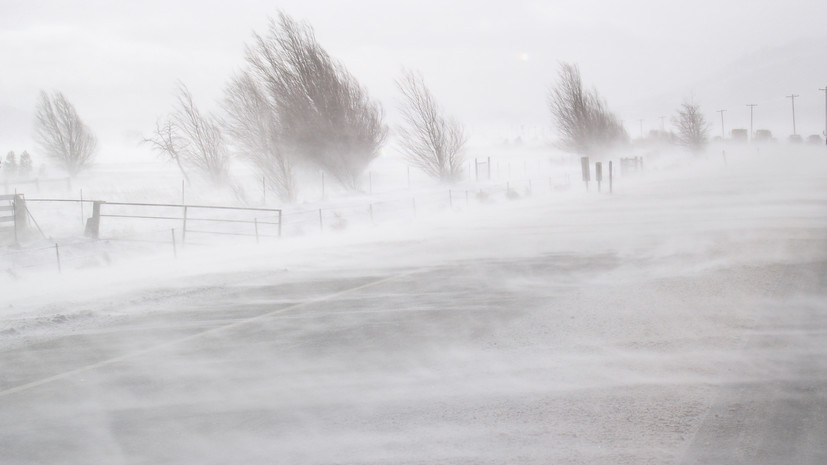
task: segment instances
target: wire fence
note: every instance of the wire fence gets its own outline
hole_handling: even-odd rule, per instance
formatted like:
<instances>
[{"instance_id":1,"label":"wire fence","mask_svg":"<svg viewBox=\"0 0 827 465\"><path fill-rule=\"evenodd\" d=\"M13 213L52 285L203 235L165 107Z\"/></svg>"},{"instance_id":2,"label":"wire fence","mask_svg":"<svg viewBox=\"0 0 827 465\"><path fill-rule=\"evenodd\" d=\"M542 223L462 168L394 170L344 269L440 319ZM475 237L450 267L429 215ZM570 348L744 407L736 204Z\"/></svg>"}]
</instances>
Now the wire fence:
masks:
<instances>
[{"instance_id":1,"label":"wire fence","mask_svg":"<svg viewBox=\"0 0 827 465\"><path fill-rule=\"evenodd\" d=\"M38 193L42 190L49 190L58 187L62 189L72 190L72 179L68 177L62 178L14 178L4 177L0 183L0 190L2 190L2 194L9 194L7 195L17 194L19 190L33 190Z\"/></svg>"},{"instance_id":2,"label":"wire fence","mask_svg":"<svg viewBox=\"0 0 827 465\"><path fill-rule=\"evenodd\" d=\"M360 194L280 208L246 207L176 203L114 202L84 198L82 189L78 198L28 198L30 227L40 233L40 238L19 249L0 249L0 267L13 274L15 270L80 268L87 262L94 264L108 263L113 255L147 247L157 251L165 248L176 258L183 246L212 246L232 237L234 242L248 240L260 241L345 230L356 225L374 225L382 223L411 221L434 212L472 209L503 199L513 199L543 193L554 193L571 187L570 175L565 174L513 181L482 181L449 188L435 186L429 189L384 188L383 192ZM114 246L101 252L100 242L135 245L125 252ZM498 167L487 160L481 166L496 172ZM372 175L371 183L380 183L381 177Z\"/></svg>"},{"instance_id":3,"label":"wire fence","mask_svg":"<svg viewBox=\"0 0 827 465\"><path fill-rule=\"evenodd\" d=\"M282 237L282 210L269 208L221 206L180 204L159 204L124 202L99 202L93 202L93 217L90 221L97 221L99 226L103 218L125 219L159 220L181 223L182 242L186 242L187 233L254 237L258 240L264 237ZM92 232L95 237L99 237L99 228ZM91 232L89 225L86 232Z\"/></svg>"}]
</instances>

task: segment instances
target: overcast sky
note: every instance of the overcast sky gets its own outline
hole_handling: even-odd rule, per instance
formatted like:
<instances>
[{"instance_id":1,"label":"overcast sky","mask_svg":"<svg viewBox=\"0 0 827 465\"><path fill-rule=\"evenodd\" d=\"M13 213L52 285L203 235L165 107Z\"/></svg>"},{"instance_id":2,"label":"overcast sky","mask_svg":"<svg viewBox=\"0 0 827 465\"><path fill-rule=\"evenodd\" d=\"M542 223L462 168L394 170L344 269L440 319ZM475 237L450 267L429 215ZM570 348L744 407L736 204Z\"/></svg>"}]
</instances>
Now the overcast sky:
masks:
<instances>
[{"instance_id":1,"label":"overcast sky","mask_svg":"<svg viewBox=\"0 0 827 465\"><path fill-rule=\"evenodd\" d=\"M243 65L243 49L254 31L262 32L278 9L312 25L321 44L349 68L394 119L397 96L392 82L403 66L419 69L445 108L478 133L494 131L504 134L523 128L548 128L551 122L545 103L546 88L554 81L559 61L579 63L586 84L595 86L624 121L637 130L641 118L648 128L659 126L665 110L678 107L680 96L694 92L711 116L731 102L721 102L709 80L714 74L747 56L760 63L764 50L805 44L818 52L812 70L797 71L787 87L783 77L748 97L766 103L763 114L790 103L784 96L794 92L800 95L802 133L824 130L824 95L816 90L827 83L827 75L820 74L827 62L827 4L824 0L752 1L701 0L690 2L656 0L468 1L291 0L278 2L254 0L214 1L74 1L0 0L0 123L0 151L25 149L14 144L30 144L31 117L40 89L62 91L101 140L101 151L116 151L122 146L133 146L142 134L148 134L157 118L171 110L176 79L188 84L200 106L215 107L231 74ZM742 120L747 115L739 99L727 115Z\"/></svg>"}]
</instances>

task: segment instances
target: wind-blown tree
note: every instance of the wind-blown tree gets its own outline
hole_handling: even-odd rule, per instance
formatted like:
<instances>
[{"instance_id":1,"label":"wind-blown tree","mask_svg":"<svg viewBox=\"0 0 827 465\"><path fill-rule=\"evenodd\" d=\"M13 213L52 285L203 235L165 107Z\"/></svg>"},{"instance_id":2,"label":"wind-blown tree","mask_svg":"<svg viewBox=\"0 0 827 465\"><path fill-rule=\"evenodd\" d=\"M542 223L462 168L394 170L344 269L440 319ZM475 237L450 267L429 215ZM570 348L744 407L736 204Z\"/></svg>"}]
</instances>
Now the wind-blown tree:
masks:
<instances>
[{"instance_id":1,"label":"wind-blown tree","mask_svg":"<svg viewBox=\"0 0 827 465\"><path fill-rule=\"evenodd\" d=\"M178 90L177 105L174 112L165 120L157 122L153 136L144 140L151 145L153 149L175 161L185 178L189 181L188 170L193 169L206 177L213 183L218 185L226 183L229 179L229 165L230 157L222 130L222 122L214 116L202 114L195 104L189 90L183 83L179 83Z\"/></svg>"},{"instance_id":2,"label":"wind-blown tree","mask_svg":"<svg viewBox=\"0 0 827 465\"><path fill-rule=\"evenodd\" d=\"M457 121L446 117L430 91L426 86L421 73L405 70L395 82L403 97L401 108L404 124L398 128L402 150L409 162L429 175L447 182L457 180L462 174L462 149L467 139L461 126Z\"/></svg>"},{"instance_id":3,"label":"wind-blown tree","mask_svg":"<svg viewBox=\"0 0 827 465\"><path fill-rule=\"evenodd\" d=\"M297 190L293 161L282 144L277 109L264 88L248 73L242 73L234 79L226 90L225 107L228 117L226 123L227 130L235 145L234 149L256 166L263 175L267 182L282 200L292 202L296 200Z\"/></svg>"},{"instance_id":4,"label":"wind-blown tree","mask_svg":"<svg viewBox=\"0 0 827 465\"><path fill-rule=\"evenodd\" d=\"M97 144L97 140L90 130L81 120L74 107L61 92L56 92L51 96L42 91L36 108L35 123L35 139L45 154L59 163L72 176L89 167L93 162Z\"/></svg>"},{"instance_id":5,"label":"wind-blown tree","mask_svg":"<svg viewBox=\"0 0 827 465\"><path fill-rule=\"evenodd\" d=\"M707 143L710 129L709 125L700 109L700 104L695 102L693 98L687 98L681 105L672 118L672 122L676 126L678 134L678 143L686 147L693 152L699 152L703 150Z\"/></svg>"},{"instance_id":6,"label":"wind-blown tree","mask_svg":"<svg viewBox=\"0 0 827 465\"><path fill-rule=\"evenodd\" d=\"M278 126L276 138L281 154L272 159L275 164L283 163L286 156L290 163L323 169L349 188L356 188L360 176L367 166L378 154L387 132L382 120L383 114L380 106L369 98L366 91L341 63L333 59L317 41L310 25L298 23L284 13L280 13L277 20L271 20L266 36L255 34L253 44L247 47L246 58L248 66L229 88L237 89L247 81L254 83L256 92L249 95L266 101L253 104L256 111L263 110L272 113L266 120L266 124ZM246 121L245 116L233 115L236 124ZM287 175L286 165L273 171ZM229 110L231 114L238 111L230 105ZM233 133L245 132L236 128Z\"/></svg>"},{"instance_id":7,"label":"wind-blown tree","mask_svg":"<svg viewBox=\"0 0 827 465\"><path fill-rule=\"evenodd\" d=\"M547 101L561 136L564 148L582 154L586 154L603 151L616 144L628 141L628 136L619 119L609 110L605 101L599 95L595 89L584 90L578 65L561 63L557 84L549 90Z\"/></svg>"}]
</instances>

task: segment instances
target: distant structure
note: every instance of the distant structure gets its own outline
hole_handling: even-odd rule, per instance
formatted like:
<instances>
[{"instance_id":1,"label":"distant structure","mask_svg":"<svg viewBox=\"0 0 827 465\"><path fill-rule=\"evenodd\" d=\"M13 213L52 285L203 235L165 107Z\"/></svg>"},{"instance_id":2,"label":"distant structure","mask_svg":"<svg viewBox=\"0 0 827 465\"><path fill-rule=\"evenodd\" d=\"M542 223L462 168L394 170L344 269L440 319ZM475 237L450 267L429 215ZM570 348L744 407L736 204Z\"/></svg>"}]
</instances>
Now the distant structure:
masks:
<instances>
[{"instance_id":1,"label":"distant structure","mask_svg":"<svg viewBox=\"0 0 827 465\"><path fill-rule=\"evenodd\" d=\"M743 129L737 128L739 129L731 129L731 137L733 141L738 142L742 142L744 143L748 141L748 129Z\"/></svg>"},{"instance_id":2,"label":"distant structure","mask_svg":"<svg viewBox=\"0 0 827 465\"><path fill-rule=\"evenodd\" d=\"M807 143L811 145L822 145L824 144L824 140L821 135L815 134L813 134L807 137Z\"/></svg>"},{"instance_id":3,"label":"distant structure","mask_svg":"<svg viewBox=\"0 0 827 465\"><path fill-rule=\"evenodd\" d=\"M758 129L755 134L754 139L757 142L770 142L774 140L773 136L771 131L767 129Z\"/></svg>"}]
</instances>

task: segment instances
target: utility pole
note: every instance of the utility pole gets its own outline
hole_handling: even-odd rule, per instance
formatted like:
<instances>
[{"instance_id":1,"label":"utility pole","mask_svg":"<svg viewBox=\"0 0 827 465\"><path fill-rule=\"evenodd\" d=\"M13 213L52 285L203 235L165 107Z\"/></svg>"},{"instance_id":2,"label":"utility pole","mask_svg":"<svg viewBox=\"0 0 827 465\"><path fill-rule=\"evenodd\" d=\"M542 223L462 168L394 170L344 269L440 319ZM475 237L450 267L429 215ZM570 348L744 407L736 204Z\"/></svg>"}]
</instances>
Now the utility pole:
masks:
<instances>
[{"instance_id":1,"label":"utility pole","mask_svg":"<svg viewBox=\"0 0 827 465\"><path fill-rule=\"evenodd\" d=\"M747 105L750 109L750 142L753 142L754 135L753 128L753 110L755 106L758 106L758 104L747 104Z\"/></svg>"},{"instance_id":2,"label":"utility pole","mask_svg":"<svg viewBox=\"0 0 827 465\"><path fill-rule=\"evenodd\" d=\"M724 112L728 111L725 109L721 109L723 110L717 110L717 112L719 112L721 116L722 137L722 143L725 138L724 121Z\"/></svg>"},{"instance_id":3,"label":"utility pole","mask_svg":"<svg viewBox=\"0 0 827 465\"><path fill-rule=\"evenodd\" d=\"M796 98L800 95L794 94L785 97L790 98L791 98L792 104L792 111L793 131L793 135L796 135L795 114L795 109L794 104L795 98Z\"/></svg>"},{"instance_id":4,"label":"utility pole","mask_svg":"<svg viewBox=\"0 0 827 465\"><path fill-rule=\"evenodd\" d=\"M725 166L727 164L726 155L726 153L723 147L725 147L725 140L724 117L724 113L728 110L724 109L721 109L723 110L717 110L717 112L719 112L721 116L722 137L721 144L722 142L722 155Z\"/></svg>"},{"instance_id":5,"label":"utility pole","mask_svg":"<svg viewBox=\"0 0 827 465\"><path fill-rule=\"evenodd\" d=\"M827 86L826 84L825 88L821 88L818 90L826 92L825 93L825 129L824 134L827 138Z\"/></svg>"}]
</instances>

